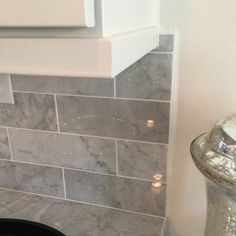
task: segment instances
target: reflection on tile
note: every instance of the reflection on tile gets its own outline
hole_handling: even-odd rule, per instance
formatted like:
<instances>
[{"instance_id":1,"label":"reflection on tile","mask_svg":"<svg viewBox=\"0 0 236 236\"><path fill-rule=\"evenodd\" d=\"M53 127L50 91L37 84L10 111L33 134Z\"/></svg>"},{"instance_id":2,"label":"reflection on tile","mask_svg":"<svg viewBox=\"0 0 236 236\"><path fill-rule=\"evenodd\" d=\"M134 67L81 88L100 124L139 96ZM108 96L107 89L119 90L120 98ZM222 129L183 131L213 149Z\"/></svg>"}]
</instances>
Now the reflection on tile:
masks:
<instances>
[{"instance_id":1,"label":"reflection on tile","mask_svg":"<svg viewBox=\"0 0 236 236\"><path fill-rule=\"evenodd\" d=\"M113 174L116 170L115 144L113 140L109 140L93 138L88 138L74 135L60 134L36 131L27 131L10 129L10 133L13 156L15 160L27 162L45 164L72 168L76 169L76 168L85 170L109 173Z\"/></svg>"},{"instance_id":2,"label":"reflection on tile","mask_svg":"<svg viewBox=\"0 0 236 236\"><path fill-rule=\"evenodd\" d=\"M137 180L105 175L81 172L77 171L69 170L65 170L65 180L67 192L67 196L69 199L76 200L118 208L155 215L159 215L163 216L165 213L165 188L164 184L160 189L153 189L151 182Z\"/></svg>"},{"instance_id":3,"label":"reflection on tile","mask_svg":"<svg viewBox=\"0 0 236 236\"><path fill-rule=\"evenodd\" d=\"M11 156L9 147L9 143L7 135L7 133L6 129L2 128L0 128L0 159L11 159Z\"/></svg>"},{"instance_id":4,"label":"reflection on tile","mask_svg":"<svg viewBox=\"0 0 236 236\"><path fill-rule=\"evenodd\" d=\"M59 197L64 197L63 183L62 174L62 169L34 165L18 163L7 161L0 161L0 187L12 189L16 190L20 190L29 192L49 195Z\"/></svg>"},{"instance_id":5,"label":"reflection on tile","mask_svg":"<svg viewBox=\"0 0 236 236\"><path fill-rule=\"evenodd\" d=\"M105 96L113 96L114 94L113 84L113 80L104 78L104 79L98 78L100 79L94 78L84 78L62 77L38 76L14 75L16 76L12 76L13 89L17 91L43 92L48 93L74 94L79 95Z\"/></svg>"},{"instance_id":6,"label":"reflection on tile","mask_svg":"<svg viewBox=\"0 0 236 236\"><path fill-rule=\"evenodd\" d=\"M160 38L159 47L154 50L154 51L165 52L173 52L174 44L174 34L168 34L164 35L160 35Z\"/></svg>"},{"instance_id":7,"label":"reflection on tile","mask_svg":"<svg viewBox=\"0 0 236 236\"><path fill-rule=\"evenodd\" d=\"M147 99L166 100L170 100L171 89L172 69L172 55L164 54L148 54L117 76L116 82L117 94L118 97L137 98Z\"/></svg>"},{"instance_id":8,"label":"reflection on tile","mask_svg":"<svg viewBox=\"0 0 236 236\"><path fill-rule=\"evenodd\" d=\"M68 236L145 236L160 236L161 229L163 221L162 219L146 216L123 212L116 210L109 209L98 207L90 206L72 202L53 199L44 197L34 196L26 194L8 191L4 190L0 190L0 218L13 218L29 220L43 223L56 228Z\"/></svg>"},{"instance_id":9,"label":"reflection on tile","mask_svg":"<svg viewBox=\"0 0 236 236\"><path fill-rule=\"evenodd\" d=\"M59 120L61 131L73 133L110 137L123 138L135 140L159 142L162 143L167 143L168 139L169 121L169 103L150 102L140 101L131 101L115 99L89 98L58 96L57 100L58 104Z\"/></svg>"},{"instance_id":10,"label":"reflection on tile","mask_svg":"<svg viewBox=\"0 0 236 236\"><path fill-rule=\"evenodd\" d=\"M7 126L25 128L44 130L56 130L57 125L56 124L56 119L55 108L54 97L49 95L29 94L15 93L15 104L0 104L0 126Z\"/></svg>"},{"instance_id":11,"label":"reflection on tile","mask_svg":"<svg viewBox=\"0 0 236 236\"><path fill-rule=\"evenodd\" d=\"M140 143L130 142L118 141L118 160L119 174L121 175L133 177L153 180L153 176L158 173L163 176L163 182L166 178L167 146L152 144Z\"/></svg>"}]
</instances>

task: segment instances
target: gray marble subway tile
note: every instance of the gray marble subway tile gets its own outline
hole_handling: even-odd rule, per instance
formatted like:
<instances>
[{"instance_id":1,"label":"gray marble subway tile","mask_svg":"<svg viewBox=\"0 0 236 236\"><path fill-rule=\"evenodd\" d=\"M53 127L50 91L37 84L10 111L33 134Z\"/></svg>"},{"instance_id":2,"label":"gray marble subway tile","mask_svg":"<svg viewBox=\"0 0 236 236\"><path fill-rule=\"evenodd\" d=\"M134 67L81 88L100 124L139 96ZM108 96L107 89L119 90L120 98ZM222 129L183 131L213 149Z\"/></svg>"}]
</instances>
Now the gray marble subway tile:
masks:
<instances>
[{"instance_id":1,"label":"gray marble subway tile","mask_svg":"<svg viewBox=\"0 0 236 236\"><path fill-rule=\"evenodd\" d=\"M78 171L69 170L65 170L65 180L67 195L69 199L96 204L118 208L138 212L156 215L164 216L165 212L165 184L159 189L153 188L151 182L125 178L121 177L104 175L100 174L87 173Z\"/></svg>"},{"instance_id":2,"label":"gray marble subway tile","mask_svg":"<svg viewBox=\"0 0 236 236\"><path fill-rule=\"evenodd\" d=\"M0 190L0 218L14 218L34 221L46 224L59 230L67 236L160 236L161 228L163 223L162 219L158 218L135 214L105 208L86 205L73 202L38 196L4 190Z\"/></svg>"},{"instance_id":3,"label":"gray marble subway tile","mask_svg":"<svg viewBox=\"0 0 236 236\"><path fill-rule=\"evenodd\" d=\"M159 47L158 47L153 51L162 52L173 52L174 46L174 36L175 38L174 34L163 34L161 35L160 36Z\"/></svg>"},{"instance_id":4,"label":"gray marble subway tile","mask_svg":"<svg viewBox=\"0 0 236 236\"><path fill-rule=\"evenodd\" d=\"M167 151L167 146L154 144L138 143L134 142L118 141L117 145L118 157L118 162L119 174L125 176L140 178L146 179L153 180L153 176L156 174L161 174L163 177L163 181L167 180L166 179L166 175Z\"/></svg>"},{"instance_id":5,"label":"gray marble subway tile","mask_svg":"<svg viewBox=\"0 0 236 236\"><path fill-rule=\"evenodd\" d=\"M54 97L50 95L29 94L19 93L14 93L15 100L15 104L0 104L0 126L6 126L24 128L44 130L48 130L50 131L57 130L55 107Z\"/></svg>"},{"instance_id":6,"label":"gray marble subway tile","mask_svg":"<svg viewBox=\"0 0 236 236\"><path fill-rule=\"evenodd\" d=\"M82 137L82 136L62 134L53 133L37 131L29 131L10 129L9 132L11 138L12 152L15 160L27 162L58 166L84 170L100 172L113 174L116 173L116 165L115 142L116 141L103 139Z\"/></svg>"},{"instance_id":7,"label":"gray marble subway tile","mask_svg":"<svg viewBox=\"0 0 236 236\"><path fill-rule=\"evenodd\" d=\"M144 57L128 68L117 76L116 81L117 97L135 98L145 99L162 100L170 100L171 92L172 68L172 55L168 54L149 54Z\"/></svg>"},{"instance_id":8,"label":"gray marble subway tile","mask_svg":"<svg viewBox=\"0 0 236 236\"><path fill-rule=\"evenodd\" d=\"M58 96L57 100L58 106L59 120L61 131L66 132L109 137L122 138L136 140L157 142L164 143L168 143L169 117L169 103L156 102L136 101L114 99L94 98L85 98L69 96Z\"/></svg>"},{"instance_id":9,"label":"gray marble subway tile","mask_svg":"<svg viewBox=\"0 0 236 236\"><path fill-rule=\"evenodd\" d=\"M96 79L98 78L87 78L65 77L38 76L14 75L13 74L12 79L13 89L17 91L41 92L48 93L72 94L80 95L103 96L109 96L109 97L114 95L114 87L112 79L102 78Z\"/></svg>"},{"instance_id":10,"label":"gray marble subway tile","mask_svg":"<svg viewBox=\"0 0 236 236\"><path fill-rule=\"evenodd\" d=\"M7 130L3 128L0 128L0 159L11 159L10 149L9 146L9 142L7 134Z\"/></svg>"},{"instance_id":11,"label":"gray marble subway tile","mask_svg":"<svg viewBox=\"0 0 236 236\"><path fill-rule=\"evenodd\" d=\"M1 160L0 163L0 187L24 191L41 194L49 195L57 197L64 197L62 170L58 168L54 168L34 165L19 163L9 161L5 161Z\"/></svg>"}]
</instances>

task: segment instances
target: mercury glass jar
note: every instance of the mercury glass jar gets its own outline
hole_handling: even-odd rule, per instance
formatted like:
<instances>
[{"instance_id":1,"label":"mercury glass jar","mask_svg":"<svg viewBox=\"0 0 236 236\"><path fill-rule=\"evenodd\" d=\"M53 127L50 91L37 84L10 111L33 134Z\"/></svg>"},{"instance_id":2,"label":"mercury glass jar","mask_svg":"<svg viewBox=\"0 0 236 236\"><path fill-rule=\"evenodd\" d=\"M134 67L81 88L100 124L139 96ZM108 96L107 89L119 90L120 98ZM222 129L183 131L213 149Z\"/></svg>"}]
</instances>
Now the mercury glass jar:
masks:
<instances>
[{"instance_id":1,"label":"mercury glass jar","mask_svg":"<svg viewBox=\"0 0 236 236\"><path fill-rule=\"evenodd\" d=\"M209 133L202 134L193 141L191 145L191 154L195 164L202 174L206 177L207 197L207 222L205 236L236 236L236 115L234 115L218 121Z\"/></svg>"}]
</instances>

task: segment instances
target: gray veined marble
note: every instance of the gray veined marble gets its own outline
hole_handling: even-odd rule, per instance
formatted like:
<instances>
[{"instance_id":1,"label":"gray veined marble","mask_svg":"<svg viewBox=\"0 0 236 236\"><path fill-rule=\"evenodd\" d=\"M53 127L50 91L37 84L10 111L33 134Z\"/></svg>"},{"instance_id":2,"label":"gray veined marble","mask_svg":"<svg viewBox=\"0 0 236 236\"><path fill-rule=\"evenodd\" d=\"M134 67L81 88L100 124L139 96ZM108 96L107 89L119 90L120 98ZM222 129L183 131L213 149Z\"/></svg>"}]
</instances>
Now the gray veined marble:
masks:
<instances>
[{"instance_id":1,"label":"gray veined marble","mask_svg":"<svg viewBox=\"0 0 236 236\"><path fill-rule=\"evenodd\" d=\"M67 195L68 199L108 206L132 211L150 214L155 215L164 216L165 212L165 185L158 189L153 188L151 182L138 180L106 175L89 173L82 172L70 170L65 170L65 179Z\"/></svg>"},{"instance_id":2,"label":"gray veined marble","mask_svg":"<svg viewBox=\"0 0 236 236\"><path fill-rule=\"evenodd\" d=\"M15 160L34 163L65 167L76 169L80 169L99 172L114 174L116 173L116 165L115 142L116 141L96 138L89 138L81 136L73 135L52 133L36 131L29 131L10 129L9 132L11 138L12 152Z\"/></svg>"},{"instance_id":3,"label":"gray veined marble","mask_svg":"<svg viewBox=\"0 0 236 236\"><path fill-rule=\"evenodd\" d=\"M121 175L133 177L153 180L153 176L156 174L159 174L163 176L163 181L167 180L166 179L167 150L167 146L155 144L151 144L141 143L132 142L118 141L118 162L119 174Z\"/></svg>"},{"instance_id":4,"label":"gray veined marble","mask_svg":"<svg viewBox=\"0 0 236 236\"><path fill-rule=\"evenodd\" d=\"M50 95L28 94L18 93L14 93L15 100L15 104L0 104L0 126L6 126L24 128L44 130L48 130L50 131L57 130L55 107L54 97Z\"/></svg>"},{"instance_id":5,"label":"gray veined marble","mask_svg":"<svg viewBox=\"0 0 236 236\"><path fill-rule=\"evenodd\" d=\"M66 234L66 236L160 236L161 229L163 221L162 219L158 218L123 212L115 210L81 204L73 202L65 201L44 197L35 196L21 193L3 190L0 190L0 218L15 218L35 221L43 223L55 228L56 228Z\"/></svg>"},{"instance_id":6,"label":"gray veined marble","mask_svg":"<svg viewBox=\"0 0 236 236\"><path fill-rule=\"evenodd\" d=\"M103 96L109 96L109 97L114 95L114 89L113 80L104 78L104 79L98 78L100 79L94 78L84 78L62 77L40 76L13 75L12 80L13 89L17 91L41 92L48 93L72 94L80 95Z\"/></svg>"},{"instance_id":7,"label":"gray veined marble","mask_svg":"<svg viewBox=\"0 0 236 236\"><path fill-rule=\"evenodd\" d=\"M65 132L101 136L136 140L157 142L164 143L168 143L169 125L169 103L150 102L142 101L135 101L114 99L94 98L85 98L69 96L58 96L57 100L58 104L59 122L61 131Z\"/></svg>"},{"instance_id":8,"label":"gray veined marble","mask_svg":"<svg viewBox=\"0 0 236 236\"><path fill-rule=\"evenodd\" d=\"M9 148L9 141L7 135L7 130L3 128L0 128L0 159L11 159L10 149Z\"/></svg>"},{"instance_id":9,"label":"gray veined marble","mask_svg":"<svg viewBox=\"0 0 236 236\"><path fill-rule=\"evenodd\" d=\"M207 220L205 236L236 236L236 115L234 115L218 121L211 131L196 138L191 145L191 152L194 162L203 175L207 178L207 203L208 205Z\"/></svg>"},{"instance_id":10,"label":"gray veined marble","mask_svg":"<svg viewBox=\"0 0 236 236\"><path fill-rule=\"evenodd\" d=\"M148 54L124 71L118 75L116 81L117 95L118 97L135 98L149 99L164 100L170 100L171 91L172 69L172 55L166 54Z\"/></svg>"},{"instance_id":11,"label":"gray veined marble","mask_svg":"<svg viewBox=\"0 0 236 236\"><path fill-rule=\"evenodd\" d=\"M175 37L174 34L162 34L164 35L160 35L159 47L158 47L153 51L164 52L173 52L174 46L174 41Z\"/></svg>"},{"instance_id":12,"label":"gray veined marble","mask_svg":"<svg viewBox=\"0 0 236 236\"><path fill-rule=\"evenodd\" d=\"M25 191L34 193L41 194L49 195L57 197L64 197L62 170L58 168L54 168L27 164L19 163L8 161L4 161L0 160L0 187L17 190Z\"/></svg>"}]
</instances>

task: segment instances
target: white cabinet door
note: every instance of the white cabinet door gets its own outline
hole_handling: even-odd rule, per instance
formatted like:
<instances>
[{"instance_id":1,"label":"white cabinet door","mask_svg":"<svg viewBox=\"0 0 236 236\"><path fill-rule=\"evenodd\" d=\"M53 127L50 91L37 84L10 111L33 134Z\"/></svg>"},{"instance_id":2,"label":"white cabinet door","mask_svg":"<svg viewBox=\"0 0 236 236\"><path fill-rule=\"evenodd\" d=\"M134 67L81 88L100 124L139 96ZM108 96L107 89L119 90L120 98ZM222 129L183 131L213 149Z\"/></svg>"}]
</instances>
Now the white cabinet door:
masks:
<instances>
[{"instance_id":1,"label":"white cabinet door","mask_svg":"<svg viewBox=\"0 0 236 236\"><path fill-rule=\"evenodd\" d=\"M0 27L91 27L95 25L94 6L94 0L0 0Z\"/></svg>"}]
</instances>

